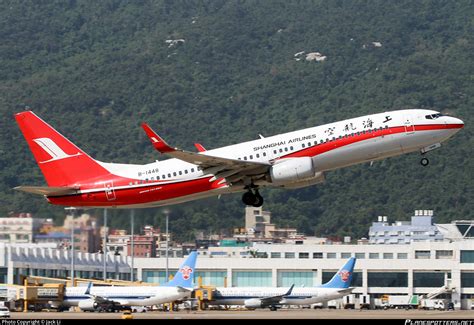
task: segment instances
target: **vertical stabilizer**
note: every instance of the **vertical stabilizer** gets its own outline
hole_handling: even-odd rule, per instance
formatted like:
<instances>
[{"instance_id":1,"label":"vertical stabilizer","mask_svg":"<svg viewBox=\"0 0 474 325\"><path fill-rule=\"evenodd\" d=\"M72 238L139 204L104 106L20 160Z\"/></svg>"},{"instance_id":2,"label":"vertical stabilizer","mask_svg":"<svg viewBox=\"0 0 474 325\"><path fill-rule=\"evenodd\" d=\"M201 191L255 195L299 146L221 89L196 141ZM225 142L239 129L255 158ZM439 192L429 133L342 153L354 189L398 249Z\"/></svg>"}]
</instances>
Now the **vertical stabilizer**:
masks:
<instances>
[{"instance_id":1,"label":"vertical stabilizer","mask_svg":"<svg viewBox=\"0 0 474 325\"><path fill-rule=\"evenodd\" d=\"M339 288L344 289L350 287L352 282L353 272L356 260L356 258L352 257L346 262L344 266L340 268L338 272L334 275L330 281L326 283L321 286L323 288Z\"/></svg>"},{"instance_id":2,"label":"vertical stabilizer","mask_svg":"<svg viewBox=\"0 0 474 325\"><path fill-rule=\"evenodd\" d=\"M190 254L182 264L175 275L173 279L163 285L166 286L172 286L176 287L177 286L185 288L194 288L194 281L193 281L197 256L197 252L193 250Z\"/></svg>"},{"instance_id":3,"label":"vertical stabilizer","mask_svg":"<svg viewBox=\"0 0 474 325\"><path fill-rule=\"evenodd\" d=\"M25 111L15 115L15 118L46 180L48 186L66 186L79 185L81 181L110 174L110 173L92 158L45 122L31 111Z\"/></svg>"}]
</instances>

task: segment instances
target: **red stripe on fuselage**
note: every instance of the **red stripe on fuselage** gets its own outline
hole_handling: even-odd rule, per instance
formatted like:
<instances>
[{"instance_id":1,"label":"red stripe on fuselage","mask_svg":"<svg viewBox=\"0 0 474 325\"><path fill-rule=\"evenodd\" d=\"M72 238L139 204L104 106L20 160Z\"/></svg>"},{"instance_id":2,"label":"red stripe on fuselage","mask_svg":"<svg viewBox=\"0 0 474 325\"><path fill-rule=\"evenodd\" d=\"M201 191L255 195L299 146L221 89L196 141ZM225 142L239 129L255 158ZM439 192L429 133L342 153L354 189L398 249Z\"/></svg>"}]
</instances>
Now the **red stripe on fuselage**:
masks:
<instances>
[{"instance_id":1,"label":"red stripe on fuselage","mask_svg":"<svg viewBox=\"0 0 474 325\"><path fill-rule=\"evenodd\" d=\"M143 183L141 187L136 185L122 189L115 189L117 187L129 186L131 182L145 182L142 180L136 180L115 176L114 175L113 180L115 194L115 200L108 200L104 190L92 193L88 193L59 197L48 197L49 201L54 204L73 206L114 206L140 204L168 200L212 190L226 186L226 184L219 184L219 179L209 183L210 177L172 182L166 181L154 181ZM315 144L311 140L312 146L300 150L276 159L314 156L339 148L358 142L384 136L407 132L407 127L403 126L398 126L389 128L356 132L351 135L344 136L322 143ZM415 125L413 130L418 131L441 130L462 128L463 124L431 124L429 125ZM93 189L94 186L81 187L82 190ZM410 133L413 126L408 126Z\"/></svg>"}]
</instances>

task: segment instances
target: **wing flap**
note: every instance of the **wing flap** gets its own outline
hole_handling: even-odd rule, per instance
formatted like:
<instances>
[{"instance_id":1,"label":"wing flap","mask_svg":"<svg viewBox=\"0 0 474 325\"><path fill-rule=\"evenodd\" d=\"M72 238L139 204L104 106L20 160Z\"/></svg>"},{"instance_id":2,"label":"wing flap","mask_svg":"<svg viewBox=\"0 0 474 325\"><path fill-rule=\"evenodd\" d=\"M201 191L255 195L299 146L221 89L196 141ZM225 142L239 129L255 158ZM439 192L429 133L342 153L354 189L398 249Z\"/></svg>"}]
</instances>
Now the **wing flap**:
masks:
<instances>
[{"instance_id":1,"label":"wing flap","mask_svg":"<svg viewBox=\"0 0 474 325\"><path fill-rule=\"evenodd\" d=\"M20 191L36 194L48 196L61 196L65 195L76 194L77 192L80 188L78 187L58 187L38 186L18 186L13 189Z\"/></svg>"}]
</instances>

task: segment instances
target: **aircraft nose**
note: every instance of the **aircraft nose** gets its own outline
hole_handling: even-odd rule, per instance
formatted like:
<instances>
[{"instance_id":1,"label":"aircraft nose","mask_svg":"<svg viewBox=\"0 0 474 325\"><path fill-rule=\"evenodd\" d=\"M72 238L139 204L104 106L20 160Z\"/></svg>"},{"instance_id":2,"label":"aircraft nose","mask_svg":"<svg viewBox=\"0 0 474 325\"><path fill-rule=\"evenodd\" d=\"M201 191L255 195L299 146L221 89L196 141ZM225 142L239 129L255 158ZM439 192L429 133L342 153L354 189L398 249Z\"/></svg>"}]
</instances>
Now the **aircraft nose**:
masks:
<instances>
[{"instance_id":1,"label":"aircraft nose","mask_svg":"<svg viewBox=\"0 0 474 325\"><path fill-rule=\"evenodd\" d=\"M455 134L461 130L464 126L464 122L460 119L453 117L449 117L448 121L446 121L446 127L451 131L450 134L451 136Z\"/></svg>"},{"instance_id":2,"label":"aircraft nose","mask_svg":"<svg viewBox=\"0 0 474 325\"><path fill-rule=\"evenodd\" d=\"M453 124L455 127L456 128L462 128L464 127L464 123L461 119L453 117L450 117L450 119L449 124Z\"/></svg>"}]
</instances>

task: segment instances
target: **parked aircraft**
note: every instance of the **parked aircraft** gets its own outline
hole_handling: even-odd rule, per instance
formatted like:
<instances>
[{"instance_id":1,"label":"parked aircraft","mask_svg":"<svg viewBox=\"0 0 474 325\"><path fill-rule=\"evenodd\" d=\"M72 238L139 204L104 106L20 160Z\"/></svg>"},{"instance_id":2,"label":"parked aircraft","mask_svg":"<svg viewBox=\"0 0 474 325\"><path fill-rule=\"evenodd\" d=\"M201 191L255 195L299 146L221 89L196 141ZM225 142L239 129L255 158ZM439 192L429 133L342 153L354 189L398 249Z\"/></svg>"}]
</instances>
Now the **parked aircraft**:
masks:
<instances>
[{"instance_id":1,"label":"parked aircraft","mask_svg":"<svg viewBox=\"0 0 474 325\"><path fill-rule=\"evenodd\" d=\"M352 280L353 271L356 259L351 257L339 270L332 278L329 282L317 287L297 287L291 286L290 289L270 287L245 287L217 288L213 294L213 300L208 303L211 305L244 305L247 309L266 308L274 310L284 305L310 305L340 298L351 293L354 288L350 287Z\"/></svg>"},{"instance_id":2,"label":"parked aircraft","mask_svg":"<svg viewBox=\"0 0 474 325\"><path fill-rule=\"evenodd\" d=\"M96 161L55 130L31 111L20 112L14 116L49 186L19 186L14 189L42 195L52 204L81 207L101 207L134 208L164 206L227 193L243 192L242 201L247 205L258 207L264 203L259 191L261 187L299 188L323 182L328 171L365 162L369 162L416 151L423 155L440 147L441 143L457 133L465 124L459 119L431 110L411 109L369 115L268 137L211 150L206 150L201 144L196 144L197 152L182 150L169 145L144 122L142 126L157 151L172 158L143 165L107 163ZM424 155L420 162L424 167L430 162Z\"/></svg>"},{"instance_id":3,"label":"parked aircraft","mask_svg":"<svg viewBox=\"0 0 474 325\"><path fill-rule=\"evenodd\" d=\"M149 306L186 300L191 297L191 294L194 289L193 278L197 256L197 252L193 250L182 264L173 279L166 283L160 286L94 286L93 288L91 283L86 287L66 287L64 298L63 307L77 306L83 310L91 311L98 310L112 310L126 306Z\"/></svg>"}]
</instances>

